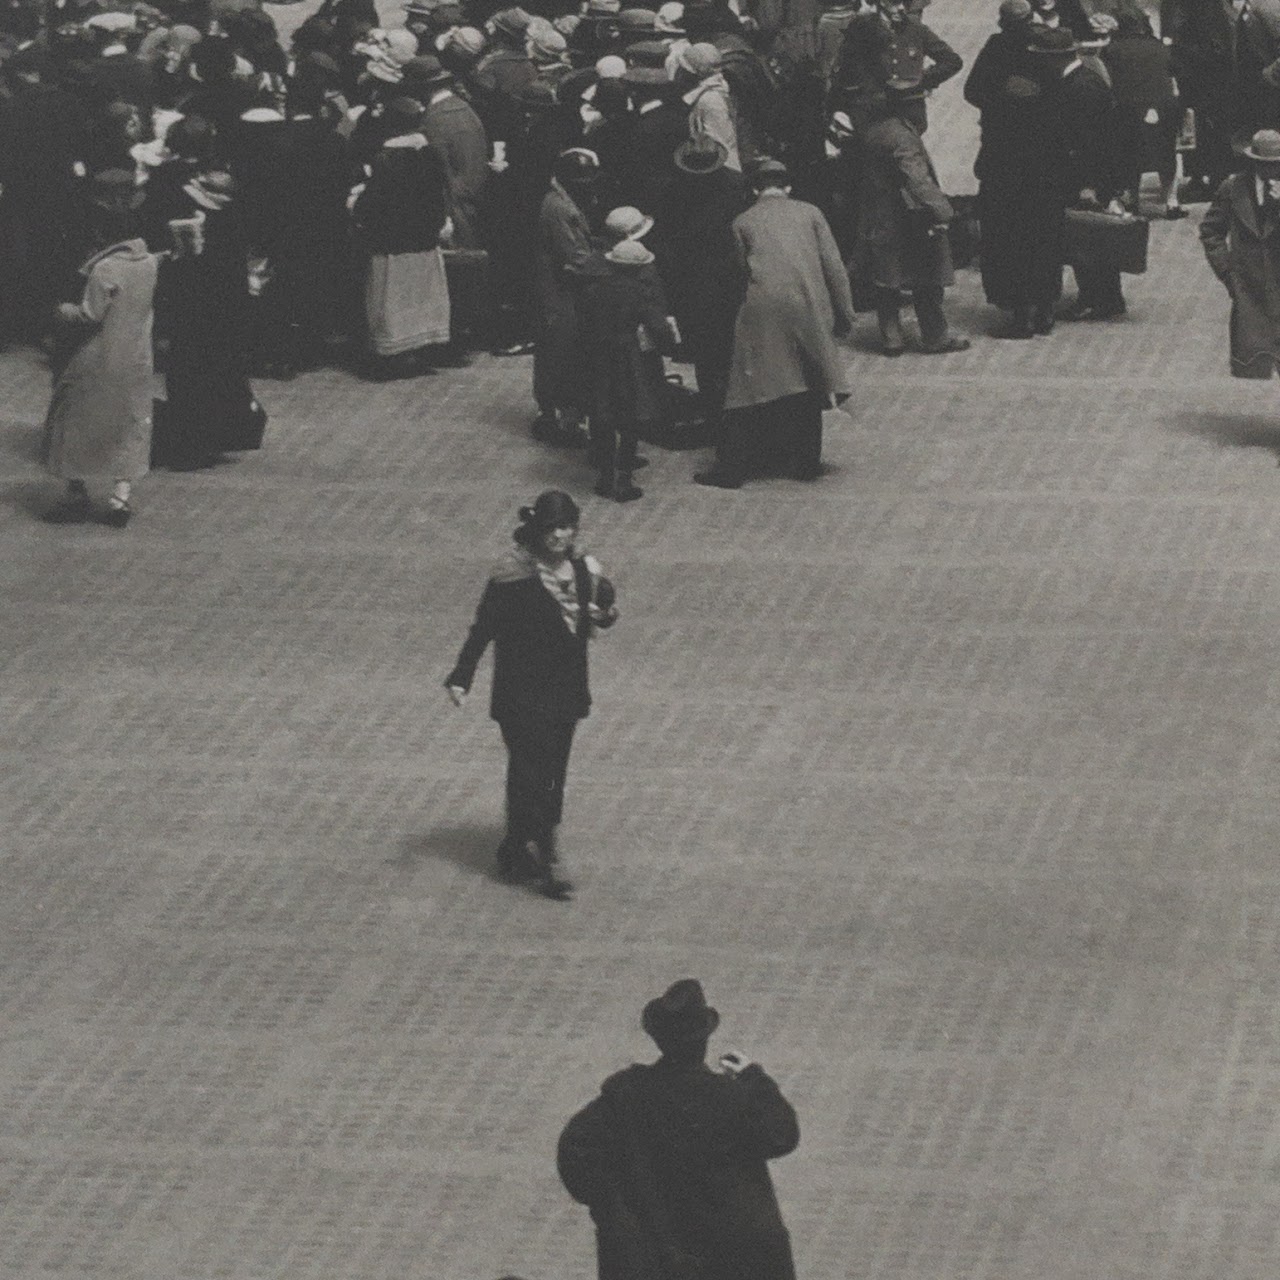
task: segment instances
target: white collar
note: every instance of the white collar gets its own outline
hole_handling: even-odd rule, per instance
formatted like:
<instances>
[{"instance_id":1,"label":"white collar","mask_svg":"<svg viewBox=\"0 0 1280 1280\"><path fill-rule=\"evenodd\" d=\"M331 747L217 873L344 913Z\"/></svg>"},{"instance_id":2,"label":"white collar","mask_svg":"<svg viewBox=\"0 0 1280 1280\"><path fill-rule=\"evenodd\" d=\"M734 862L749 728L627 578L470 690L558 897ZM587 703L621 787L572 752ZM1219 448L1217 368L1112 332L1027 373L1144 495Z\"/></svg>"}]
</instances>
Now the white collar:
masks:
<instances>
[{"instance_id":1,"label":"white collar","mask_svg":"<svg viewBox=\"0 0 1280 1280\"><path fill-rule=\"evenodd\" d=\"M434 92L429 99L428 105L433 105L441 101L450 96L454 96L452 88L445 87Z\"/></svg>"}]
</instances>

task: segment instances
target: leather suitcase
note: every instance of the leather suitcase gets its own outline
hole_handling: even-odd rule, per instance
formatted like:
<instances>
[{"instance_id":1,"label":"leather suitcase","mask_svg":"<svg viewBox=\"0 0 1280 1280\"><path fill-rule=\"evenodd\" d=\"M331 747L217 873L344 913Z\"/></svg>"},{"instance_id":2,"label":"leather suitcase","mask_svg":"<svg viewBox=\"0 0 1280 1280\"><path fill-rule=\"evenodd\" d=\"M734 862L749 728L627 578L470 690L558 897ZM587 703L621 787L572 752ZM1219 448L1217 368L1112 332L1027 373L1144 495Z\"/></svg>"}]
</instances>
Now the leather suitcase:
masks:
<instances>
[{"instance_id":1,"label":"leather suitcase","mask_svg":"<svg viewBox=\"0 0 1280 1280\"><path fill-rule=\"evenodd\" d=\"M1066 262L1071 265L1110 267L1126 274L1142 274L1147 270L1149 223L1147 219L1130 215L1114 214L1099 210L1069 209L1066 214Z\"/></svg>"}]
</instances>

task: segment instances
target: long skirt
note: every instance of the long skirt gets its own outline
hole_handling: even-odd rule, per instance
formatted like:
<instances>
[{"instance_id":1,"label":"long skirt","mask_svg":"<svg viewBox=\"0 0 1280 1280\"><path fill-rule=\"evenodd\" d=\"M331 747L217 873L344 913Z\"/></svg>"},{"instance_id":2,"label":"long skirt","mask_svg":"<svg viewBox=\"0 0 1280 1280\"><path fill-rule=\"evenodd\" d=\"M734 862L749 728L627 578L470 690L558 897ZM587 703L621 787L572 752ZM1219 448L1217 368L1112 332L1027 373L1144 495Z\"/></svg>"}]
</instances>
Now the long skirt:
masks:
<instances>
[{"instance_id":1,"label":"long skirt","mask_svg":"<svg viewBox=\"0 0 1280 1280\"><path fill-rule=\"evenodd\" d=\"M366 285L366 314L372 351L379 356L392 356L449 341L451 320L449 295L442 252L437 248L431 251L373 255L370 260Z\"/></svg>"}]
</instances>

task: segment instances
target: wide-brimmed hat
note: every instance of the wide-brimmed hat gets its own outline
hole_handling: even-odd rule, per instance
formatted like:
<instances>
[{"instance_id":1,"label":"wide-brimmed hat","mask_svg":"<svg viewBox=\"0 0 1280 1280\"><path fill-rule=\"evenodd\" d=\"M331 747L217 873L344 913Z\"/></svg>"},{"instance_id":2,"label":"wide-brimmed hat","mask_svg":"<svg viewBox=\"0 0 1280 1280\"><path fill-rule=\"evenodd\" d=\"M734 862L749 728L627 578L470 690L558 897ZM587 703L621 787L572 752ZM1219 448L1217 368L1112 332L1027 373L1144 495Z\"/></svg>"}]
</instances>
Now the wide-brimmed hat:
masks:
<instances>
[{"instance_id":1,"label":"wide-brimmed hat","mask_svg":"<svg viewBox=\"0 0 1280 1280\"><path fill-rule=\"evenodd\" d=\"M637 240L621 240L604 255L606 260L617 265L631 267L647 265L655 260L654 253Z\"/></svg>"},{"instance_id":2,"label":"wide-brimmed hat","mask_svg":"<svg viewBox=\"0 0 1280 1280\"><path fill-rule=\"evenodd\" d=\"M677 148L674 154L674 162L677 168L688 173L701 175L713 172L723 167L727 162L729 153L724 144L708 135L701 135L682 142Z\"/></svg>"},{"instance_id":3,"label":"wide-brimmed hat","mask_svg":"<svg viewBox=\"0 0 1280 1280\"><path fill-rule=\"evenodd\" d=\"M385 32L366 64L368 74L386 83L397 84L403 78L405 66L418 54L418 39L413 33L402 27Z\"/></svg>"},{"instance_id":4,"label":"wide-brimmed hat","mask_svg":"<svg viewBox=\"0 0 1280 1280\"><path fill-rule=\"evenodd\" d=\"M617 16L617 25L620 31L633 34L639 32L650 32L655 29L657 14L656 10L641 8L627 8L621 10Z\"/></svg>"},{"instance_id":5,"label":"wide-brimmed hat","mask_svg":"<svg viewBox=\"0 0 1280 1280\"><path fill-rule=\"evenodd\" d=\"M720 1019L718 1011L707 1004L701 982L690 978L677 981L661 996L649 1001L644 1007L642 1015L642 1028L659 1044L705 1041L718 1027Z\"/></svg>"},{"instance_id":6,"label":"wide-brimmed hat","mask_svg":"<svg viewBox=\"0 0 1280 1280\"><path fill-rule=\"evenodd\" d=\"M496 11L488 20L489 24L493 29L514 38L522 38L527 30L532 20L532 15L518 6Z\"/></svg>"},{"instance_id":7,"label":"wide-brimmed hat","mask_svg":"<svg viewBox=\"0 0 1280 1280\"><path fill-rule=\"evenodd\" d=\"M655 29L660 32L668 34L683 34L683 27L684 5L677 0L670 0L661 5L657 11L655 22Z\"/></svg>"},{"instance_id":8,"label":"wide-brimmed hat","mask_svg":"<svg viewBox=\"0 0 1280 1280\"><path fill-rule=\"evenodd\" d=\"M1071 31L1065 28L1052 28L1040 26L1032 30L1028 45L1028 52L1045 55L1069 55L1078 51L1078 46Z\"/></svg>"},{"instance_id":9,"label":"wide-brimmed hat","mask_svg":"<svg viewBox=\"0 0 1280 1280\"><path fill-rule=\"evenodd\" d=\"M1272 129L1260 129L1254 133L1248 144L1241 149L1241 154L1257 162L1280 164L1280 131Z\"/></svg>"},{"instance_id":10,"label":"wide-brimmed hat","mask_svg":"<svg viewBox=\"0 0 1280 1280\"><path fill-rule=\"evenodd\" d=\"M413 57L403 68L403 82L404 88L437 86L452 80L452 74L444 68L439 58L433 54L424 54Z\"/></svg>"},{"instance_id":11,"label":"wide-brimmed hat","mask_svg":"<svg viewBox=\"0 0 1280 1280\"><path fill-rule=\"evenodd\" d=\"M626 46L626 60L632 67L665 68L667 59L670 54L671 44L667 40L647 39Z\"/></svg>"},{"instance_id":12,"label":"wide-brimmed hat","mask_svg":"<svg viewBox=\"0 0 1280 1280\"><path fill-rule=\"evenodd\" d=\"M612 210L607 216L604 223L604 229L615 242L626 240L638 241L648 234L654 224L653 218L644 214L641 210L631 206L622 206Z\"/></svg>"},{"instance_id":13,"label":"wide-brimmed hat","mask_svg":"<svg viewBox=\"0 0 1280 1280\"><path fill-rule=\"evenodd\" d=\"M540 24L536 27L531 27L526 34L527 49L530 57L546 61L563 59L567 50L567 42L565 37L548 24Z\"/></svg>"},{"instance_id":14,"label":"wide-brimmed hat","mask_svg":"<svg viewBox=\"0 0 1280 1280\"><path fill-rule=\"evenodd\" d=\"M588 148L574 147L561 152L554 163L554 177L562 183L579 184L592 183L601 178L601 167L598 155Z\"/></svg>"},{"instance_id":15,"label":"wide-brimmed hat","mask_svg":"<svg viewBox=\"0 0 1280 1280\"><path fill-rule=\"evenodd\" d=\"M705 78L721 70L723 62L721 51L713 44L706 42L690 44L678 54L676 60L677 66L699 79Z\"/></svg>"}]
</instances>

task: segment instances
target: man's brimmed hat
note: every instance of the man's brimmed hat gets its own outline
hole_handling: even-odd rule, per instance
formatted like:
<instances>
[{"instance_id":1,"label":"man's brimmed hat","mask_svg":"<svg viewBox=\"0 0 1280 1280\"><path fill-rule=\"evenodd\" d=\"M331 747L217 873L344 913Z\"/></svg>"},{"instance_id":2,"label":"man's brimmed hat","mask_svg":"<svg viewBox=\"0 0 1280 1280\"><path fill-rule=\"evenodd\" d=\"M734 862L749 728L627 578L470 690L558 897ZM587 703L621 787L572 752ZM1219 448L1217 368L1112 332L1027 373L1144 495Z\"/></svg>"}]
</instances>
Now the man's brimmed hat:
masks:
<instances>
[{"instance_id":1,"label":"man's brimmed hat","mask_svg":"<svg viewBox=\"0 0 1280 1280\"><path fill-rule=\"evenodd\" d=\"M673 984L662 996L649 1001L645 1006L642 1015L642 1027L657 1043L686 1043L706 1040L716 1029L720 1022L719 1012L707 1004L701 983L694 979L683 979Z\"/></svg>"},{"instance_id":2,"label":"man's brimmed hat","mask_svg":"<svg viewBox=\"0 0 1280 1280\"><path fill-rule=\"evenodd\" d=\"M526 11L518 7L512 7L495 12L488 20L492 28L514 38L523 38L532 20L532 16Z\"/></svg>"},{"instance_id":3,"label":"man's brimmed hat","mask_svg":"<svg viewBox=\"0 0 1280 1280\"><path fill-rule=\"evenodd\" d=\"M1272 129L1261 129L1254 133L1249 143L1241 149L1241 154L1252 160L1267 163L1280 164L1280 131Z\"/></svg>"}]
</instances>

